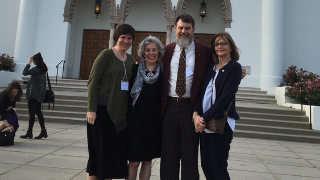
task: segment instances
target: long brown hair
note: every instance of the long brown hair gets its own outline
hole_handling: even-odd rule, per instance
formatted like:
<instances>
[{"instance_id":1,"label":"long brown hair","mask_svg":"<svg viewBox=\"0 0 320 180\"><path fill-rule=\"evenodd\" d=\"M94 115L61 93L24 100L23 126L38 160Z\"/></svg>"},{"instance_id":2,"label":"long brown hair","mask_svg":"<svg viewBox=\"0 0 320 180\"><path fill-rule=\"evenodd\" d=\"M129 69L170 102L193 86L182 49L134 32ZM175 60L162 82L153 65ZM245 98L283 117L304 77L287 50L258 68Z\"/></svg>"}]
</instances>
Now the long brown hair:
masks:
<instances>
[{"instance_id":1,"label":"long brown hair","mask_svg":"<svg viewBox=\"0 0 320 180\"><path fill-rule=\"evenodd\" d=\"M222 32L218 34L217 34L212 38L211 43L211 52L213 56L214 60L215 63L219 63L219 60L217 55L215 51L215 42L218 37L219 37L227 41L230 46L231 50L230 54L232 59L236 60L237 62L239 59L239 51L240 51L233 40L230 34L226 32Z\"/></svg>"},{"instance_id":2,"label":"long brown hair","mask_svg":"<svg viewBox=\"0 0 320 180\"><path fill-rule=\"evenodd\" d=\"M15 101L20 102L21 100L21 98L23 91L19 83L17 82L13 82L11 83L10 83L7 87L6 91L9 96L10 97L11 97L11 93L12 89L18 89L18 94L14 97Z\"/></svg>"}]
</instances>

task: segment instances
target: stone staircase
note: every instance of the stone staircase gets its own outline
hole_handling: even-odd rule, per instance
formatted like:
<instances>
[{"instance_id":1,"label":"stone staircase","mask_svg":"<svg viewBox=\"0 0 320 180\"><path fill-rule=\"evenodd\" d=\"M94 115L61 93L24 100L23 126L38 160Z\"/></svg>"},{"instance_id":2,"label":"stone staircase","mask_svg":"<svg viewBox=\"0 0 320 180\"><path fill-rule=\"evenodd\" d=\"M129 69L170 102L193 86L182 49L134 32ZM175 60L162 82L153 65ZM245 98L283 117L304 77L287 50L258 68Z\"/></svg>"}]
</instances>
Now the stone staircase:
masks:
<instances>
[{"instance_id":1,"label":"stone staircase","mask_svg":"<svg viewBox=\"0 0 320 180\"><path fill-rule=\"evenodd\" d=\"M237 101L236 106L238 112L241 119L236 122L236 129L234 135L236 137L244 137L266 139L302 142L320 143L320 131L313 130L309 130L309 126L308 117L305 116L305 112L298 110L277 105L273 95L268 95L266 91L263 91L258 88L240 87L236 96ZM47 109L47 104L43 104L43 111L46 122L47 121L75 124L79 123L83 124L87 123L85 119L87 107L87 81L83 80L63 79L58 79L58 83L56 85L54 77L50 77L51 84L55 94L55 105L54 110L50 109ZM17 104L17 112L18 110L20 120L28 120L28 112L26 99L24 97L22 102ZM24 78L26 81L28 78Z\"/></svg>"}]
</instances>

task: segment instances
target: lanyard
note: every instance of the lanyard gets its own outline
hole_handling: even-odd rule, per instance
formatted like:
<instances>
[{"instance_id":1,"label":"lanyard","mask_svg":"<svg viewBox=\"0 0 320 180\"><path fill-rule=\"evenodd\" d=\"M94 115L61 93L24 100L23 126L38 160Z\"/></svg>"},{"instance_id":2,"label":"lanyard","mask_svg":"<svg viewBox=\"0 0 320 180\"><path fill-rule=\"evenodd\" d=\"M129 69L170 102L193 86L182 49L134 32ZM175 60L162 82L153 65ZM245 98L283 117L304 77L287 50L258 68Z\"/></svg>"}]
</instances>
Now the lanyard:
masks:
<instances>
[{"instance_id":1,"label":"lanyard","mask_svg":"<svg viewBox=\"0 0 320 180\"><path fill-rule=\"evenodd\" d=\"M124 61L121 62L123 62L123 66L124 68L125 74L122 80L123 82L126 78L127 82L128 80L126 73L126 66Z\"/></svg>"},{"instance_id":2,"label":"lanyard","mask_svg":"<svg viewBox=\"0 0 320 180\"><path fill-rule=\"evenodd\" d=\"M126 73L126 67L124 58L122 57L116 48L115 49L122 61L125 73L125 74L122 80L123 82L126 78L127 82L128 80Z\"/></svg>"}]
</instances>

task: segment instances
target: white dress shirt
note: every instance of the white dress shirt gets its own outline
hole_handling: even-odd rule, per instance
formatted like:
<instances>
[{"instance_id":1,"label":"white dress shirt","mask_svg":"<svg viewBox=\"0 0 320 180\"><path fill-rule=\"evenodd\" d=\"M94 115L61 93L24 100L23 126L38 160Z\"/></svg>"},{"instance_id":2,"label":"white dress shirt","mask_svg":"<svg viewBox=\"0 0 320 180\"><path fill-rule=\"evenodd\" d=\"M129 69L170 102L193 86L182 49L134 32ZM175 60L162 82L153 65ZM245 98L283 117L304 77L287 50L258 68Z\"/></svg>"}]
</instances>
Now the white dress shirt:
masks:
<instances>
[{"instance_id":1,"label":"white dress shirt","mask_svg":"<svg viewBox=\"0 0 320 180\"><path fill-rule=\"evenodd\" d=\"M205 92L202 104L203 109L203 113L205 113L211 106L211 99L212 101L213 105L216 99L216 94L215 81L218 75L219 71L217 70L215 70L215 65L213 68L216 72L215 77L210 80L210 82L209 82ZM227 121L229 125L232 130L233 132L235 128L235 119L233 118L228 117L227 120ZM208 133L214 133L214 132L208 129L205 129L205 132Z\"/></svg>"},{"instance_id":2,"label":"white dress shirt","mask_svg":"<svg viewBox=\"0 0 320 180\"><path fill-rule=\"evenodd\" d=\"M175 93L176 87L177 75L178 71L180 55L182 50L177 44L175 47L171 61L170 68L170 73L168 83L169 81L168 90L168 96L175 97L180 97ZM189 47L185 49L186 57L186 68L192 71L192 72L193 73L186 77L186 93L181 97L186 98L190 98L191 96L190 90L192 85L194 68L195 60L195 45L194 40ZM186 72L188 71L187 69Z\"/></svg>"}]
</instances>

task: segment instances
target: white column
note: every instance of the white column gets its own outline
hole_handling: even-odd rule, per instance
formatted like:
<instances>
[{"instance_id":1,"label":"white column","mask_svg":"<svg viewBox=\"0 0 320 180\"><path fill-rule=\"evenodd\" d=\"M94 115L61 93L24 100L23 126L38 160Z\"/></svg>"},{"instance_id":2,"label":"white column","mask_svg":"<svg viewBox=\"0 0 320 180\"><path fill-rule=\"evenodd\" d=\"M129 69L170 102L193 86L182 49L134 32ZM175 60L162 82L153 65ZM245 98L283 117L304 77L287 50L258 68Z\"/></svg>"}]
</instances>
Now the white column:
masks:
<instances>
[{"instance_id":1,"label":"white column","mask_svg":"<svg viewBox=\"0 0 320 180\"><path fill-rule=\"evenodd\" d=\"M110 25L110 30L109 45L109 49L110 49L114 46L114 42L113 37L115 29L115 25L116 24L112 23Z\"/></svg>"},{"instance_id":2,"label":"white column","mask_svg":"<svg viewBox=\"0 0 320 180\"><path fill-rule=\"evenodd\" d=\"M262 32L261 34L262 38L261 45L262 43L261 50L261 71L260 86L262 90L267 90L269 94L273 94L274 88L278 86L281 81L283 72L283 0L262 0Z\"/></svg>"},{"instance_id":3,"label":"white column","mask_svg":"<svg viewBox=\"0 0 320 180\"><path fill-rule=\"evenodd\" d=\"M166 44L167 45L171 43L171 39L172 27L171 25L167 25L167 31Z\"/></svg>"},{"instance_id":4,"label":"white column","mask_svg":"<svg viewBox=\"0 0 320 180\"><path fill-rule=\"evenodd\" d=\"M34 48L35 42L35 38L37 27L37 19L38 14L39 0L21 0L20 4L18 22L17 29L17 33L16 37L14 55L14 59L16 63L15 71L17 76L17 80L21 78L23 69L27 63L28 62L28 58L34 55L35 53Z\"/></svg>"}]
</instances>

